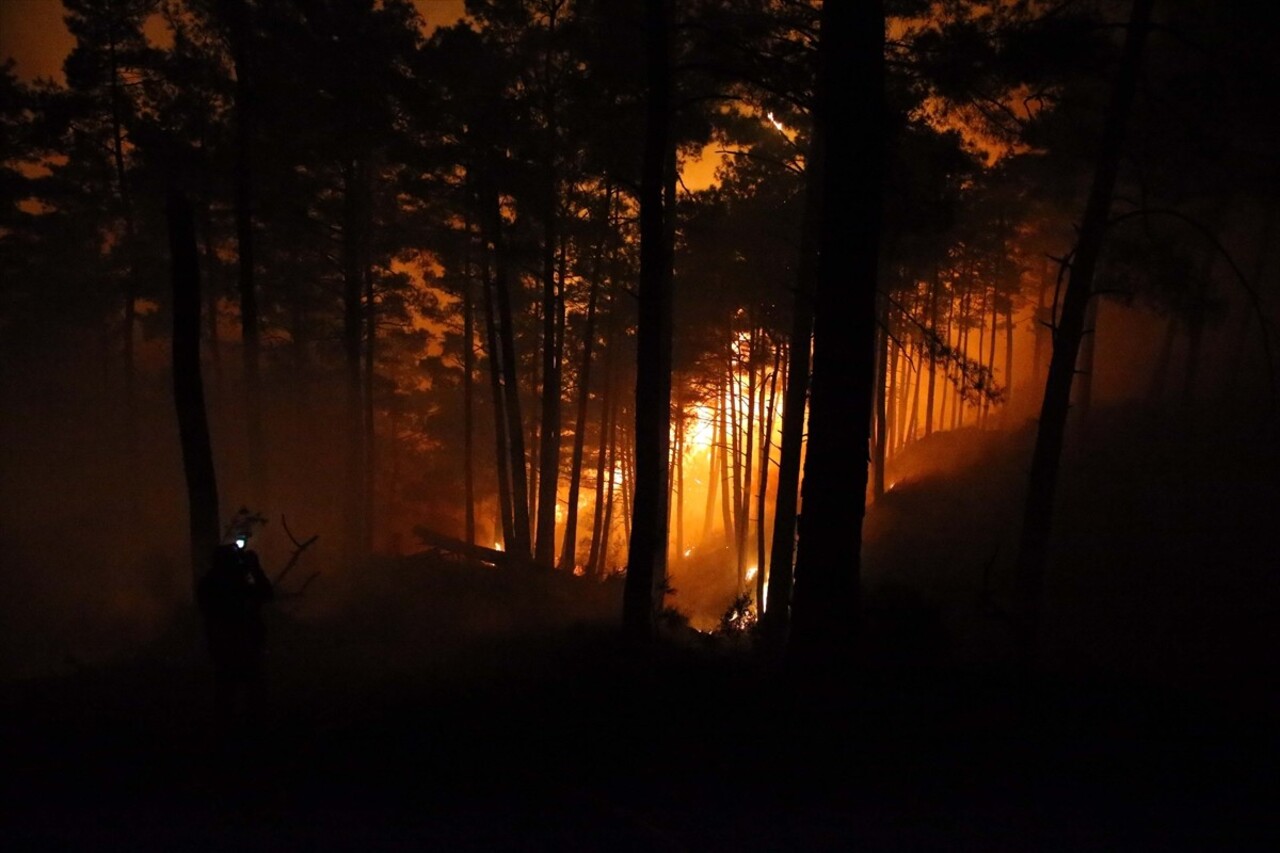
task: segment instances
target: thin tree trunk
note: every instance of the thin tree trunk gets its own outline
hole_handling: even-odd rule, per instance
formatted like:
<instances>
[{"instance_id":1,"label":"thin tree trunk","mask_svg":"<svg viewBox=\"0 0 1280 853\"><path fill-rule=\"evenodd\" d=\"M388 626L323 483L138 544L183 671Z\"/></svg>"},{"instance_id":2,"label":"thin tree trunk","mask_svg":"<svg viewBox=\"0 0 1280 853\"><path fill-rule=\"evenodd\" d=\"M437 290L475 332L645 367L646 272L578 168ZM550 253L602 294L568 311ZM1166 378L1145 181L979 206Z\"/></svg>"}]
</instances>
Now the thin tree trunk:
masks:
<instances>
[{"instance_id":1,"label":"thin tree trunk","mask_svg":"<svg viewBox=\"0 0 1280 853\"><path fill-rule=\"evenodd\" d=\"M756 592L757 614L761 615L765 614L766 592L766 580L769 569L765 541L765 515L772 432L777 394L778 375L781 369L781 348L775 348L773 368L769 380L770 388L766 407L762 388L761 407L763 411L760 446L760 483L757 502L757 522L756 537L757 567Z\"/></svg>"},{"instance_id":2,"label":"thin tree trunk","mask_svg":"<svg viewBox=\"0 0 1280 853\"><path fill-rule=\"evenodd\" d=\"M739 590L744 591L746 562L748 557L747 539L753 475L756 397L759 332L753 321L753 326L749 341L750 348L747 362L748 384L748 393L745 414L745 448L743 456L743 484L739 502L736 508L735 529L739 583Z\"/></svg>"},{"instance_id":3,"label":"thin tree trunk","mask_svg":"<svg viewBox=\"0 0 1280 853\"><path fill-rule=\"evenodd\" d=\"M372 553L374 546L377 503L377 457L375 411L376 337L376 306L373 269L369 257L369 247L366 239L364 247L363 273L365 282L365 356L364 395L364 500L364 551Z\"/></svg>"},{"instance_id":4,"label":"thin tree trunk","mask_svg":"<svg viewBox=\"0 0 1280 853\"><path fill-rule=\"evenodd\" d=\"M601 572L601 554L606 492L605 479L607 470L611 492L614 471L610 461L613 454L613 439L616 402L614 387L614 364L618 345L613 339L613 323L610 321L606 342L605 380L600 407L599 439L596 469L596 484L590 555L587 566L587 575L598 576Z\"/></svg>"},{"instance_id":5,"label":"thin tree trunk","mask_svg":"<svg viewBox=\"0 0 1280 853\"><path fill-rule=\"evenodd\" d=\"M197 581L211 568L214 551L219 541L219 511L216 481L203 388L200 359L200 282L194 223L191 207L181 194L174 192L169 197L167 210L173 304L172 368L174 401L179 428L188 498L193 591Z\"/></svg>"},{"instance_id":6,"label":"thin tree trunk","mask_svg":"<svg viewBox=\"0 0 1280 853\"><path fill-rule=\"evenodd\" d=\"M1139 77L1143 48L1150 23L1153 0L1135 0L1124 44L1122 56L1105 117L1096 171L1082 223L1056 333L1031 466L1027 499L1017 558L1017 582L1020 624L1028 660L1032 659L1038 638L1043 591L1053 513L1053 505L1072 384L1088 305L1092 295L1093 276L1103 245L1128 120Z\"/></svg>"},{"instance_id":7,"label":"thin tree trunk","mask_svg":"<svg viewBox=\"0 0 1280 853\"><path fill-rule=\"evenodd\" d=\"M464 499L464 539L468 545L479 544L476 540L474 457L474 370L475 346L473 282L471 276L471 222L468 214L464 227L462 268L463 308L463 333L462 337L464 446L463 451Z\"/></svg>"},{"instance_id":8,"label":"thin tree trunk","mask_svg":"<svg viewBox=\"0 0 1280 853\"><path fill-rule=\"evenodd\" d=\"M1006 413L1011 412L1012 392L1014 382L1013 365L1014 337L1014 313L1012 295L1006 303L1005 349L1004 394L1003 406Z\"/></svg>"},{"instance_id":9,"label":"thin tree trunk","mask_svg":"<svg viewBox=\"0 0 1280 853\"><path fill-rule=\"evenodd\" d=\"M924 437L928 437L932 434L934 421L937 371L936 343L938 339L938 305L940 285L940 278L938 269L935 264L932 284L930 290L930 332L935 338L928 348L929 356L928 361L929 365L928 384L926 400Z\"/></svg>"},{"instance_id":10,"label":"thin tree trunk","mask_svg":"<svg viewBox=\"0 0 1280 853\"><path fill-rule=\"evenodd\" d=\"M364 479L362 475L363 447L361 377L362 334L361 330L363 281L362 246L364 163L357 158L344 163L343 173L344 181L342 244L344 322L342 335L345 370L345 454L343 492L344 556L348 562L364 556Z\"/></svg>"},{"instance_id":11,"label":"thin tree trunk","mask_svg":"<svg viewBox=\"0 0 1280 853\"><path fill-rule=\"evenodd\" d=\"M878 310L880 317L877 330L878 340L878 352L875 358L874 413L875 424L874 429L873 493L875 499L881 498L885 492L886 440L887 426L886 407L889 335L888 330L889 311L887 300L881 299Z\"/></svg>"},{"instance_id":12,"label":"thin tree trunk","mask_svg":"<svg viewBox=\"0 0 1280 853\"><path fill-rule=\"evenodd\" d=\"M242 367L245 385L246 419L252 500L259 502L268 500L268 463L265 447L262 401L260 323L255 277L255 248L253 218L254 186L252 160L256 120L251 46L252 32L251 10L246 0L222 0L222 11L228 23L229 45L236 80L234 90L235 117L234 158L232 168L242 346Z\"/></svg>"},{"instance_id":13,"label":"thin tree trunk","mask_svg":"<svg viewBox=\"0 0 1280 853\"><path fill-rule=\"evenodd\" d=\"M561 290L562 282L557 282L556 265L557 230L555 209L556 183L553 175L549 189L548 208L544 214L543 283L543 333L541 411L539 445L536 528L535 533L535 561L541 565L552 566L555 559L555 525L558 494L560 454L561 348L559 344L558 325L563 305Z\"/></svg>"},{"instance_id":14,"label":"thin tree trunk","mask_svg":"<svg viewBox=\"0 0 1280 853\"><path fill-rule=\"evenodd\" d=\"M512 497L512 538L506 543L508 551L521 559L529 559L531 555L531 541L529 499L530 495L524 439L524 429L519 391L509 277L505 245L502 235L502 221L499 198L496 190L490 187L487 192L489 239L492 244L495 263L495 290L497 299L499 340L502 354L503 387L504 407L507 420L507 435Z\"/></svg>"},{"instance_id":15,"label":"thin tree trunk","mask_svg":"<svg viewBox=\"0 0 1280 853\"><path fill-rule=\"evenodd\" d=\"M997 294L993 286L991 301L991 324L988 356L987 361L987 377L994 382L994 367L996 354L998 333L998 306ZM983 425L985 429L990 413L991 399L989 394L984 396L982 403Z\"/></svg>"},{"instance_id":16,"label":"thin tree trunk","mask_svg":"<svg viewBox=\"0 0 1280 853\"><path fill-rule=\"evenodd\" d=\"M713 523L719 480L719 435L718 431L719 417L719 406L712 416L711 433L712 438L708 453L708 464L707 497L705 506L700 544L708 543Z\"/></svg>"},{"instance_id":17,"label":"thin tree trunk","mask_svg":"<svg viewBox=\"0 0 1280 853\"><path fill-rule=\"evenodd\" d=\"M494 287L486 254L482 253L481 281L486 324L486 342L488 353L491 399L494 417L495 457L499 493L498 511L503 547L508 549L515 538L513 523L513 497L510 479L510 466L511 456L508 445L507 432L510 422L505 410L505 399L502 381L504 356L500 347L493 293Z\"/></svg>"},{"instance_id":18,"label":"thin tree trunk","mask_svg":"<svg viewBox=\"0 0 1280 853\"><path fill-rule=\"evenodd\" d=\"M590 391L591 363L595 342L596 312L602 263L599 246L595 263L595 269L589 289L587 312L584 329L583 356L579 372L577 413L574 432L564 539L558 567L564 571L572 571L576 563L578 507L581 469L585 445L585 437ZM612 206L611 196L607 194L606 210Z\"/></svg>"},{"instance_id":19,"label":"thin tree trunk","mask_svg":"<svg viewBox=\"0 0 1280 853\"><path fill-rule=\"evenodd\" d=\"M720 457L721 481L721 510L722 530L726 548L732 552L734 543L731 504L731 479L730 440L729 433L730 425L729 408L732 403L730 386L727 381L721 388L721 403L719 409L719 439L717 446ZM731 372L729 381L733 381Z\"/></svg>"},{"instance_id":20,"label":"thin tree trunk","mask_svg":"<svg viewBox=\"0 0 1280 853\"><path fill-rule=\"evenodd\" d=\"M615 398L610 419L609 452L608 468L609 478L600 543L598 573L602 573L607 564L613 526L613 515L615 503L615 489L618 479L616 475L618 461L617 456L618 443L619 405L615 393Z\"/></svg>"}]
</instances>

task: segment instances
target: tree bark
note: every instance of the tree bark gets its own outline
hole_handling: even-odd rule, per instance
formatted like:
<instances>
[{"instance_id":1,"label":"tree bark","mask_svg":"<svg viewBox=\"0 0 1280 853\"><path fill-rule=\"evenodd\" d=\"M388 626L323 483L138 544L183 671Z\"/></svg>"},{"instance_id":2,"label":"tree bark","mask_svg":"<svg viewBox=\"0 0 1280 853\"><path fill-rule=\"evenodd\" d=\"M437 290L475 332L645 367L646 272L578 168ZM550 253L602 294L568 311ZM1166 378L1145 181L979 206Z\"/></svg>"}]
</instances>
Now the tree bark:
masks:
<instances>
[{"instance_id":1,"label":"tree bark","mask_svg":"<svg viewBox=\"0 0 1280 853\"><path fill-rule=\"evenodd\" d=\"M885 17L880 0L822 4L815 133L823 134L825 150L841 152L826 161L819 241L819 271L815 301L814 355L809 447L806 457L789 654L792 661L835 676L833 664L848 650L860 619L861 542L868 471L867 456L873 400L877 278L879 265L885 124L884 73Z\"/></svg>"},{"instance_id":2,"label":"tree bark","mask_svg":"<svg viewBox=\"0 0 1280 853\"><path fill-rule=\"evenodd\" d=\"M593 276L589 288L587 312L584 329L583 355L578 378L578 400L571 460L570 479L564 539L558 568L564 571L572 571L576 563L578 504L590 390L591 362L594 350L596 333L596 313L601 273L600 247L597 251ZM611 207L611 197L607 197L606 208Z\"/></svg>"},{"instance_id":3,"label":"tree bark","mask_svg":"<svg viewBox=\"0 0 1280 853\"><path fill-rule=\"evenodd\" d=\"M775 641L784 641L789 628L799 484L804 438L805 415L810 381L810 362L813 321L813 299L817 274L817 240L821 203L824 152L821 135L814 135L810 142L805 173L805 199L801 225L800 253L792 311L787 378L784 393L783 420L780 439L780 455L770 559L768 598L774 605L765 612L764 628Z\"/></svg>"},{"instance_id":4,"label":"tree bark","mask_svg":"<svg viewBox=\"0 0 1280 853\"><path fill-rule=\"evenodd\" d=\"M1095 270L1103 245L1128 120L1139 77L1142 55L1154 0L1135 0L1126 34L1120 64L1106 111L1097 163L1053 343L1053 349L1031 465L1029 484L1017 559L1017 583L1020 629L1028 662L1033 659L1039 633L1045 571L1052 525L1053 507L1072 384Z\"/></svg>"},{"instance_id":5,"label":"tree bark","mask_svg":"<svg viewBox=\"0 0 1280 853\"><path fill-rule=\"evenodd\" d=\"M781 368L781 348L775 350L773 369L770 375L770 388L766 407L763 387L761 394L761 408L765 410L762 420L760 447L760 469L757 502L756 550L757 558L756 598L757 614L761 616L765 613L766 593L766 579L768 571L767 556L765 541L765 515L770 457L771 438L777 393L778 374Z\"/></svg>"},{"instance_id":6,"label":"tree bark","mask_svg":"<svg viewBox=\"0 0 1280 853\"><path fill-rule=\"evenodd\" d=\"M666 584L667 526L667 461L670 423L672 294L670 236L666 217L675 213L664 205L668 163L672 149L671 129L670 10L667 0L646 0L644 31L647 85L645 130L640 192L640 278L635 425L636 441L636 495L624 592L623 627L633 643L648 644L654 635L656 610L660 607Z\"/></svg>"},{"instance_id":7,"label":"tree bark","mask_svg":"<svg viewBox=\"0 0 1280 853\"><path fill-rule=\"evenodd\" d=\"M216 480L206 411L200 360L200 282L193 215L190 205L180 193L172 192L169 197L167 210L173 304L172 370L174 399L179 429L189 508L189 528L192 568L192 587L211 568L214 551L219 541L219 512Z\"/></svg>"},{"instance_id":8,"label":"tree bark","mask_svg":"<svg viewBox=\"0 0 1280 853\"><path fill-rule=\"evenodd\" d=\"M492 282L487 256L482 262L481 278L486 325L486 343L488 354L491 396L494 418L495 454L498 488L498 512L503 545L508 548L515 539L513 524L513 498L510 480L510 455L507 438L508 422L502 379L504 357L500 349Z\"/></svg>"},{"instance_id":9,"label":"tree bark","mask_svg":"<svg viewBox=\"0 0 1280 853\"><path fill-rule=\"evenodd\" d=\"M881 299L879 308L880 319L876 333L878 342L878 352L875 358L874 458L873 463L873 498L878 499L883 496L885 489L885 470L887 459L887 379L889 348L889 336L888 332L889 312L887 299Z\"/></svg>"},{"instance_id":10,"label":"tree bark","mask_svg":"<svg viewBox=\"0 0 1280 853\"><path fill-rule=\"evenodd\" d=\"M491 187L486 194L485 200L489 207L487 222L495 263L495 290L497 299L499 340L502 354L503 393L506 418L512 498L512 539L507 542L508 551L527 559L531 557L531 542L528 476L524 442L524 427L520 403L509 278L499 198L496 190Z\"/></svg>"},{"instance_id":11,"label":"tree bark","mask_svg":"<svg viewBox=\"0 0 1280 853\"><path fill-rule=\"evenodd\" d=\"M344 558L349 561L364 557L364 510L363 445L361 384L363 267L361 249L364 219L362 206L366 164L358 158L352 158L343 164L344 183L342 240L342 260L344 281L343 300L344 311L342 336L345 372L345 441L343 498Z\"/></svg>"}]
</instances>

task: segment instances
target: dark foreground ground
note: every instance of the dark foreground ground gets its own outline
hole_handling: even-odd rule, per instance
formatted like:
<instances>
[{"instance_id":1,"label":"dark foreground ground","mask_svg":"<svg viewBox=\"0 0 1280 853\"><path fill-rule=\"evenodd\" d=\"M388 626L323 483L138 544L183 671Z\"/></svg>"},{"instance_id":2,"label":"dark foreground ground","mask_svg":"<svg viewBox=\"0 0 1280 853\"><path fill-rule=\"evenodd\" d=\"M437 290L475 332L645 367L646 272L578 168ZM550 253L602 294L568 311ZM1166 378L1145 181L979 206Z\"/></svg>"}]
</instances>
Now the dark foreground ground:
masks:
<instances>
[{"instance_id":1,"label":"dark foreground ground","mask_svg":"<svg viewBox=\"0 0 1280 853\"><path fill-rule=\"evenodd\" d=\"M427 556L375 563L357 572L325 575L302 597L273 608L267 704L258 727L230 738L216 737L208 674L189 618L135 653L87 663L83 652L42 676L0 681L0 849L7 850L1086 850L1280 850L1280 580L1273 509L1280 504L1280 442L1271 434L1224 442L1216 430L1117 413L1092 445L1068 448L1040 676L1030 683L1011 677L1005 609L1030 433L953 433L925 440L891 472L894 487L868 514L865 549L868 626L861 658L810 690L738 638L674 632L650 659L626 655L615 639L619 587L555 575L472 569ZM34 608L31 597L8 596L3 608Z\"/></svg>"},{"instance_id":2,"label":"dark foreground ground","mask_svg":"<svg viewBox=\"0 0 1280 853\"><path fill-rule=\"evenodd\" d=\"M7 685L3 690L3 785L0 819L4 849L181 850L1193 850L1276 849L1276 732L1265 706L1224 707L1195 694L1097 679L1046 677L1027 690L995 668L966 668L907 659L861 661L843 674L844 690L803 691L773 664L734 645L679 637L645 662L626 655L603 626L555 626L530 614L502 631L468 632L457 624L400 626L405 659L389 659L397 645L349 610L346 623L279 617L274 625L270 693L265 718L255 731L220 740L214 733L206 673L197 660L171 656Z\"/></svg>"}]
</instances>

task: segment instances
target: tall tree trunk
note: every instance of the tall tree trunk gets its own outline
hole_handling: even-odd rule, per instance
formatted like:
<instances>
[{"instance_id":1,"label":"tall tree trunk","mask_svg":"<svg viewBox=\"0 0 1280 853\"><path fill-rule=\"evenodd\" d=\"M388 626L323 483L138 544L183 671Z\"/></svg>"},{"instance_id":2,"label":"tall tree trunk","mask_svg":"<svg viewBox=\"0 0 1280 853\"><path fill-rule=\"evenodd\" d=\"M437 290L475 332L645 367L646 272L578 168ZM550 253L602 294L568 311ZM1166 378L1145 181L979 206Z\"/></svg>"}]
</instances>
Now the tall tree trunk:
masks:
<instances>
[{"instance_id":1,"label":"tall tree trunk","mask_svg":"<svg viewBox=\"0 0 1280 853\"><path fill-rule=\"evenodd\" d=\"M464 225L462 261L463 319L462 352L463 380L463 422L464 538L468 545L478 544L476 540L474 462L474 373L475 348L474 305L471 259L471 224L468 210Z\"/></svg>"},{"instance_id":2,"label":"tall tree trunk","mask_svg":"<svg viewBox=\"0 0 1280 853\"><path fill-rule=\"evenodd\" d=\"M789 651L792 661L816 665L817 672L836 675L831 659L847 649L860 621L861 542L868 471L867 455L873 402L877 279L879 262L885 123L884 72L885 17L880 0L822 4L817 98L814 111L815 133L823 134L825 150L841 153L826 160L819 244L819 271L815 301L814 362L800 532Z\"/></svg>"},{"instance_id":3,"label":"tall tree trunk","mask_svg":"<svg viewBox=\"0 0 1280 853\"><path fill-rule=\"evenodd\" d=\"M686 416L682 402L677 408L675 431L675 448L671 455L675 486L675 504L674 515L676 532L675 537L675 553L681 557L684 552L684 463Z\"/></svg>"},{"instance_id":4,"label":"tall tree trunk","mask_svg":"<svg viewBox=\"0 0 1280 853\"><path fill-rule=\"evenodd\" d=\"M189 507L189 529L193 578L192 587L211 568L214 550L219 542L219 512L217 491L200 364L200 284L193 213L187 201L180 193L172 192L169 197L167 210L173 304L172 370L174 399L179 428Z\"/></svg>"},{"instance_id":5,"label":"tall tree trunk","mask_svg":"<svg viewBox=\"0 0 1280 853\"><path fill-rule=\"evenodd\" d=\"M988 378L994 381L994 367L996 354L998 333L998 305L997 294L993 286L991 301L991 323L987 369ZM983 423L984 429L989 417L991 402L990 395L985 395L983 401Z\"/></svg>"},{"instance_id":6,"label":"tall tree trunk","mask_svg":"<svg viewBox=\"0 0 1280 853\"><path fill-rule=\"evenodd\" d=\"M889 356L889 311L887 299L880 299L879 306L880 319L874 334L878 336L878 351L874 358L874 429L873 496L876 499L882 498L885 490L885 474L887 451L887 376Z\"/></svg>"},{"instance_id":7,"label":"tall tree trunk","mask_svg":"<svg viewBox=\"0 0 1280 853\"><path fill-rule=\"evenodd\" d=\"M1041 376L1042 356L1046 341L1050 333L1050 328L1047 324L1052 321L1056 305L1048 305L1049 283L1053 261L1046 256L1042 269L1035 317L1032 377L1032 382L1038 382Z\"/></svg>"},{"instance_id":8,"label":"tall tree trunk","mask_svg":"<svg viewBox=\"0 0 1280 853\"><path fill-rule=\"evenodd\" d=\"M558 323L563 304L556 272L556 251L558 243L556 207L557 183L553 173L547 189L547 208L544 212L543 281L543 339L540 436L539 445L537 504L535 539L535 561L550 568L555 562L555 526L558 494L560 459L561 348L559 344Z\"/></svg>"},{"instance_id":9,"label":"tall tree trunk","mask_svg":"<svg viewBox=\"0 0 1280 853\"><path fill-rule=\"evenodd\" d=\"M745 447L743 455L743 483L735 519L735 538L740 592L744 590L746 564L748 557L747 541L753 476L756 398L759 332L754 320L749 340L749 352L747 364L748 382L747 404L745 410Z\"/></svg>"},{"instance_id":10,"label":"tall tree trunk","mask_svg":"<svg viewBox=\"0 0 1280 853\"><path fill-rule=\"evenodd\" d=\"M928 348L929 355L928 360L929 369L926 401L924 434L926 438L932 434L934 421L937 372L937 352L936 343L938 339L938 305L940 285L940 278L938 269L935 264L933 278L930 290L930 332L935 339Z\"/></svg>"},{"instance_id":11,"label":"tall tree trunk","mask_svg":"<svg viewBox=\"0 0 1280 853\"><path fill-rule=\"evenodd\" d=\"M502 354L503 388L504 408L507 420L507 436L512 496L512 539L507 542L507 550L521 559L528 559L532 556L529 505L530 496L524 440L524 429L517 376L517 356L514 344L514 328L509 275L499 197L495 188L489 187L484 201L489 205L487 222L495 265L495 291L497 299L499 339Z\"/></svg>"},{"instance_id":12,"label":"tall tree trunk","mask_svg":"<svg viewBox=\"0 0 1280 853\"><path fill-rule=\"evenodd\" d=\"M613 515L615 503L615 490L618 479L616 475L618 461L617 457L618 445L619 404L616 400L616 391L610 419L608 471L609 477L601 534L599 538L599 550L597 574L603 574L607 566L613 523Z\"/></svg>"},{"instance_id":13,"label":"tall tree trunk","mask_svg":"<svg viewBox=\"0 0 1280 853\"><path fill-rule=\"evenodd\" d=\"M669 47L671 9L667 0L646 0L644 32L646 75L646 111L640 191L640 279L635 423L636 443L636 503L629 545L627 575L624 590L623 623L626 634L634 643L648 643L654 634L656 610L660 607L666 584L668 484L666 480L670 417L672 336L672 260L667 215L674 216L673 199L666 198L668 165L672 152L671 117L671 79Z\"/></svg>"},{"instance_id":14,"label":"tall tree trunk","mask_svg":"<svg viewBox=\"0 0 1280 853\"><path fill-rule=\"evenodd\" d=\"M251 9L245 0L221 0L221 11L228 24L229 46L236 79L234 90L235 117L234 158L232 168L242 346L242 365L245 387L246 421L252 500L260 503L268 500L268 463L265 448L260 360L260 322L255 280L252 150L256 133L253 70Z\"/></svg>"},{"instance_id":15,"label":"tall tree trunk","mask_svg":"<svg viewBox=\"0 0 1280 853\"><path fill-rule=\"evenodd\" d=\"M766 407L763 389L761 395L761 407L763 411L760 446L760 471L757 504L756 548L757 560L756 594L757 614L761 615L765 614L766 593L766 580L769 569L765 541L765 517L772 432L777 393L778 374L781 368L781 348L776 348L769 382L770 388Z\"/></svg>"},{"instance_id":16,"label":"tall tree trunk","mask_svg":"<svg viewBox=\"0 0 1280 853\"><path fill-rule=\"evenodd\" d=\"M510 548L515 539L513 513L513 500L510 472L511 455L508 448L507 433L510 421L506 413L506 404L502 380L504 355L500 348L498 327L494 302L494 285L492 281L487 256L482 252L481 278L486 325L486 343L488 355L491 398L494 417L495 455L498 487L498 516L504 548Z\"/></svg>"},{"instance_id":17,"label":"tall tree trunk","mask_svg":"<svg viewBox=\"0 0 1280 853\"><path fill-rule=\"evenodd\" d=\"M363 265L362 251L364 216L363 205L365 165L360 158L352 158L343 164L344 183L342 245L344 322L342 335L345 369L345 447L343 491L344 557L348 562L364 556L364 510L363 445L361 384Z\"/></svg>"},{"instance_id":18,"label":"tall tree trunk","mask_svg":"<svg viewBox=\"0 0 1280 853\"><path fill-rule=\"evenodd\" d=\"M821 135L815 135L811 140L805 167L805 193L796 286L793 300L787 378L784 395L778 480L776 490L773 535L771 545L768 599L773 605L765 614L764 627L774 641L784 641L789 628L799 483L804 439L804 426L809 383L814 290L817 274L817 247L823 177L824 150Z\"/></svg>"},{"instance_id":19,"label":"tall tree trunk","mask_svg":"<svg viewBox=\"0 0 1280 853\"><path fill-rule=\"evenodd\" d=\"M365 319L364 428L364 526L363 549L371 554L374 547L377 503L376 497L377 471L375 406L376 342L376 311L373 268L370 262L368 239L362 247L364 256L362 264L365 283Z\"/></svg>"},{"instance_id":20,"label":"tall tree trunk","mask_svg":"<svg viewBox=\"0 0 1280 853\"><path fill-rule=\"evenodd\" d=\"M602 268L601 255L603 246L597 248L594 273L589 288L587 312L584 329L583 356L579 371L577 411L574 433L564 539L558 567L564 571L572 571L576 563L578 507L581 469L585 445L585 437L590 389L591 363L595 342L596 312ZM611 197L607 197L606 210L611 206Z\"/></svg>"},{"instance_id":21,"label":"tall tree trunk","mask_svg":"<svg viewBox=\"0 0 1280 853\"><path fill-rule=\"evenodd\" d=\"M738 535L743 498L741 414L741 396L738 375L740 357L731 351L729 358L728 409L729 449L731 453L732 469L733 500L731 514L731 527L725 532L732 546L739 582L741 583L744 564L742 551Z\"/></svg>"},{"instance_id":22,"label":"tall tree trunk","mask_svg":"<svg viewBox=\"0 0 1280 853\"><path fill-rule=\"evenodd\" d=\"M1011 412L1012 390L1014 382L1013 365L1014 337L1014 315L1013 300L1011 296L1006 303L1005 348L1005 357L1004 376L1005 394L1003 403L1005 413Z\"/></svg>"},{"instance_id":23,"label":"tall tree trunk","mask_svg":"<svg viewBox=\"0 0 1280 853\"><path fill-rule=\"evenodd\" d=\"M914 369L908 364L909 377L913 374L912 383L912 394L908 409L909 413L909 420L907 428L904 434L904 443L914 441L917 435L920 406L921 385L924 384L923 367L923 348L917 347Z\"/></svg>"},{"instance_id":24,"label":"tall tree trunk","mask_svg":"<svg viewBox=\"0 0 1280 853\"><path fill-rule=\"evenodd\" d=\"M719 415L718 406L716 413L712 415L711 434L712 438L708 453L708 468L707 491L702 530L699 542L704 545L708 542L713 524L719 481L719 434L718 429Z\"/></svg>"},{"instance_id":25,"label":"tall tree trunk","mask_svg":"<svg viewBox=\"0 0 1280 853\"><path fill-rule=\"evenodd\" d=\"M733 400L728 381L721 388L718 423L719 431L718 451L720 460L721 478L721 517L723 536L726 549L732 551L734 542L731 503L731 468L730 449L731 445L729 431L731 427L729 414L729 410ZM730 381L734 381L730 372Z\"/></svg>"},{"instance_id":26,"label":"tall tree trunk","mask_svg":"<svg viewBox=\"0 0 1280 853\"><path fill-rule=\"evenodd\" d=\"M606 338L606 356L604 385L600 406L599 440L596 467L596 487L590 550L586 573L590 576L598 576L601 572L602 535L605 511L606 487L605 483L606 471L611 486L614 474L609 461L612 454L615 412L614 367L617 345L612 336L613 325L610 321Z\"/></svg>"},{"instance_id":27,"label":"tall tree trunk","mask_svg":"<svg viewBox=\"0 0 1280 853\"><path fill-rule=\"evenodd\" d=\"M1017 582L1020 626L1029 660L1034 653L1038 636L1055 492L1073 379L1097 262L1103 245L1128 120L1137 85L1143 49L1149 26L1154 0L1135 0L1125 38L1120 64L1105 116L1096 170L1087 203L1053 344L1053 350L1032 460L1026 504L1017 559Z\"/></svg>"}]
</instances>

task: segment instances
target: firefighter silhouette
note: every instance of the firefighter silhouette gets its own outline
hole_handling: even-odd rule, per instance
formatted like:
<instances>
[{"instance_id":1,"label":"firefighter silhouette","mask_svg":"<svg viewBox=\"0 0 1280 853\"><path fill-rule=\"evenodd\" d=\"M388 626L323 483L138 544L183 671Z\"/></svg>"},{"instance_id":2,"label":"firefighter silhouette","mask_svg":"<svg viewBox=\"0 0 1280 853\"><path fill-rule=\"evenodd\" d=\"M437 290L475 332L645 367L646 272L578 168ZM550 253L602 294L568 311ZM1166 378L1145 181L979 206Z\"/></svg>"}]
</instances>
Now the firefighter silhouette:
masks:
<instances>
[{"instance_id":1,"label":"firefighter silhouette","mask_svg":"<svg viewBox=\"0 0 1280 853\"><path fill-rule=\"evenodd\" d=\"M263 571L257 553L248 547L255 525L265 521L242 508L232 522L222 544L215 549L211 569L197 584L197 603L203 619L209 653L213 664L216 708L220 722L233 723L257 714L261 704L266 632L262 609L274 596L272 585Z\"/></svg>"}]
</instances>

